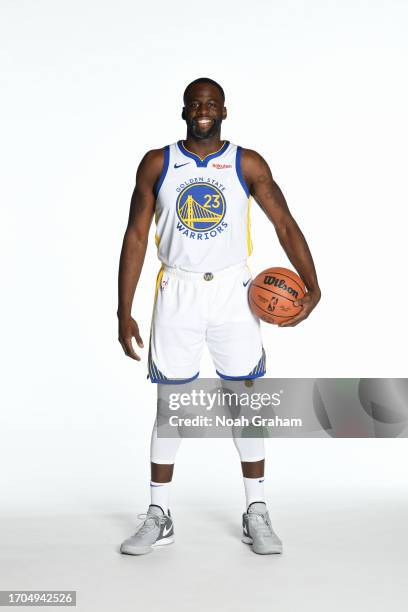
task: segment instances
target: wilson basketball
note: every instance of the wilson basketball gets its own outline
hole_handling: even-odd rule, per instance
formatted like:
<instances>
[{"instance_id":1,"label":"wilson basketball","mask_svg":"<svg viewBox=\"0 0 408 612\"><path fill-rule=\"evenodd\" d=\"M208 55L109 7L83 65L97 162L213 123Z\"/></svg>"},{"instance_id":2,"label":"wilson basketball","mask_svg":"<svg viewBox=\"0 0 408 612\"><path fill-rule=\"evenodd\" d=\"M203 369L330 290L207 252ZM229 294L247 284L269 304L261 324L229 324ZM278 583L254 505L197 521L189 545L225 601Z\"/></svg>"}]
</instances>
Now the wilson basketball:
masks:
<instances>
[{"instance_id":1,"label":"wilson basketball","mask_svg":"<svg viewBox=\"0 0 408 612\"><path fill-rule=\"evenodd\" d=\"M265 270L256 276L256 277L251 283L248 294L250 307L253 313L262 320L268 323L277 324L286 322L295 316L301 311L302 307L293 304L297 299L301 299L306 294L306 288L301 278L294 272L286 268L274 267Z\"/></svg>"}]
</instances>

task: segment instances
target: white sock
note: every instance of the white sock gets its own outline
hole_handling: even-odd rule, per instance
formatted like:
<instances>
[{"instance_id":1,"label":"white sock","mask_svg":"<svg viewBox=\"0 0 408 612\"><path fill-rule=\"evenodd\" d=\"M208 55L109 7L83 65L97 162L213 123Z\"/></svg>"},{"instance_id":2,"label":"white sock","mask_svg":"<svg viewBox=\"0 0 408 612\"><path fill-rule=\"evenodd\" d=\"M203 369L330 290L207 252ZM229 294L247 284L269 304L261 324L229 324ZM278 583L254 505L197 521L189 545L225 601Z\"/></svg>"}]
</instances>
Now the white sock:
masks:
<instances>
[{"instance_id":1,"label":"white sock","mask_svg":"<svg viewBox=\"0 0 408 612\"><path fill-rule=\"evenodd\" d=\"M152 505L160 506L165 514L169 514L168 513L169 491L171 482L163 483L159 483L153 481L152 480L150 484L151 502Z\"/></svg>"},{"instance_id":2,"label":"white sock","mask_svg":"<svg viewBox=\"0 0 408 612\"><path fill-rule=\"evenodd\" d=\"M264 476L256 478L249 478L243 477L246 499L246 507L248 508L251 503L256 502L265 502L264 487Z\"/></svg>"}]
</instances>

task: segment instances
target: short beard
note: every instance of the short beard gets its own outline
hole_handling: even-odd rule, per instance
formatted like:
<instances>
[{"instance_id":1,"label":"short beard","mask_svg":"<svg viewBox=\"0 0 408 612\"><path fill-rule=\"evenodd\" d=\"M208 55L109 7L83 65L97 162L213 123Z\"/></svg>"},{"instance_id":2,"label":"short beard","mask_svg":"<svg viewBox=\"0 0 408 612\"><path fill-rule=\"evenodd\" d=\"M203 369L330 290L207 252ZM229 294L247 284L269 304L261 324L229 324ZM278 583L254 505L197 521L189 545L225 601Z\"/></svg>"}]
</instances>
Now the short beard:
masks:
<instances>
[{"instance_id":1,"label":"short beard","mask_svg":"<svg viewBox=\"0 0 408 612\"><path fill-rule=\"evenodd\" d=\"M186 120L188 133L192 135L195 138L202 140L207 139L213 136L220 130L222 119L215 119L212 125L208 130L204 132L200 131L194 119L190 121Z\"/></svg>"}]
</instances>

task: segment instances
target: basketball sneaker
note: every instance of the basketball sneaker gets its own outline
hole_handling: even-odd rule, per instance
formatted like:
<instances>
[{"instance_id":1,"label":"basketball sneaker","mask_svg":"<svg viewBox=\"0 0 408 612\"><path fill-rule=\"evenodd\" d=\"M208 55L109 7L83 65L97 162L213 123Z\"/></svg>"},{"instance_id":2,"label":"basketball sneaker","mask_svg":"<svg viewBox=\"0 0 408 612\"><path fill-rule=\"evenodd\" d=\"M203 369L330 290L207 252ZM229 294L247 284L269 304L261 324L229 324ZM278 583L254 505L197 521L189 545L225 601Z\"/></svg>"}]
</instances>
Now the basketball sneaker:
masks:
<instances>
[{"instance_id":1,"label":"basketball sneaker","mask_svg":"<svg viewBox=\"0 0 408 612\"><path fill-rule=\"evenodd\" d=\"M156 505L150 505L147 513L138 515L138 519L143 519L143 522L135 534L127 539L121 545L120 550L121 554L140 555L152 552L153 548L173 543L174 541L174 533L173 522L169 510L167 516L163 511L161 507Z\"/></svg>"},{"instance_id":2,"label":"basketball sneaker","mask_svg":"<svg viewBox=\"0 0 408 612\"><path fill-rule=\"evenodd\" d=\"M247 512L243 514L243 533L242 542L252 545L253 552L260 554L273 554L282 553L282 543L278 536L274 533L266 506L265 502L254 502L249 505Z\"/></svg>"}]
</instances>

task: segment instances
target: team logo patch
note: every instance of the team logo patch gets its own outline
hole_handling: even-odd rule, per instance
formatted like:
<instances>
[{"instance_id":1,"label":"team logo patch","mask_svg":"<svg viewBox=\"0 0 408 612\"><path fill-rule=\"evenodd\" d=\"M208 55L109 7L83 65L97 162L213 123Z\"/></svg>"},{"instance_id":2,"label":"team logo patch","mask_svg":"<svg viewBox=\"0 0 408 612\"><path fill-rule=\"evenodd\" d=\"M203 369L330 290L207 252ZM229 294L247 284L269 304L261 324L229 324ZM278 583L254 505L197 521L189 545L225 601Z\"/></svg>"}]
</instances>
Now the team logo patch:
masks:
<instances>
[{"instance_id":1,"label":"team logo patch","mask_svg":"<svg viewBox=\"0 0 408 612\"><path fill-rule=\"evenodd\" d=\"M226 210L226 203L224 195L216 186L202 182L187 186L182 190L177 199L177 214L179 219L184 226L195 233L207 233L217 235L216 227L220 233L220 225L227 225L222 223Z\"/></svg>"}]
</instances>

